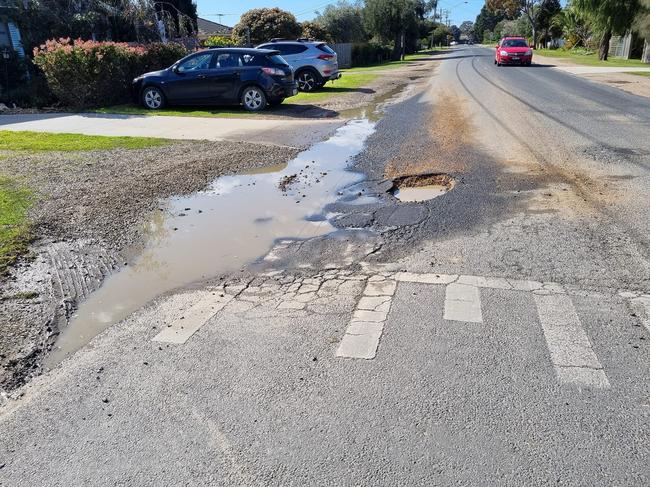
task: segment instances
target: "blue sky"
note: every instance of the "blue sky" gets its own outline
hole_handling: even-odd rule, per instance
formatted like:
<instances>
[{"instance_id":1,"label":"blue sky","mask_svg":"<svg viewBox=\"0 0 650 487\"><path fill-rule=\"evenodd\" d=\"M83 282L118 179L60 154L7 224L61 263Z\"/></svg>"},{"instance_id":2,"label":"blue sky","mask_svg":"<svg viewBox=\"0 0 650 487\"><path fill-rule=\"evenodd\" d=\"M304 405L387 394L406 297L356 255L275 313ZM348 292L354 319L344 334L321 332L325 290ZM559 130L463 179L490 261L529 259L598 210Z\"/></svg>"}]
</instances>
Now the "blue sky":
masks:
<instances>
[{"instance_id":1,"label":"blue sky","mask_svg":"<svg viewBox=\"0 0 650 487\"><path fill-rule=\"evenodd\" d=\"M327 1L323 0L236 0L229 1L216 0L197 0L199 16L231 26L237 23L241 14L252 8L269 7L278 7L290 11L296 15L299 21L310 20L315 16L315 11L321 10L330 3L336 3L336 0ZM450 17L451 23L458 25L465 20L474 21L484 3L484 0L468 0L464 2L460 0L439 0L439 9L451 9ZM207 14L227 14L221 17Z\"/></svg>"}]
</instances>

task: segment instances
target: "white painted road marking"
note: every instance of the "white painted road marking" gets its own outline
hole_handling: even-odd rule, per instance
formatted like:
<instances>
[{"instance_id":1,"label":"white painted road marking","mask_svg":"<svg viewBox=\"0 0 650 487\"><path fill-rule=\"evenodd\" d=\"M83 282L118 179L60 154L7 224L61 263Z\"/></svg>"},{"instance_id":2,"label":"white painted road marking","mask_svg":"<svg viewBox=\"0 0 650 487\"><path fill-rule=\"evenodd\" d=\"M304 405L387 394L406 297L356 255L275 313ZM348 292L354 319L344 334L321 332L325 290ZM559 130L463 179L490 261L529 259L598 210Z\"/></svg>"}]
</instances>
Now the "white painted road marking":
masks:
<instances>
[{"instance_id":1,"label":"white painted road marking","mask_svg":"<svg viewBox=\"0 0 650 487\"><path fill-rule=\"evenodd\" d=\"M340 343L336 353L337 357L364 359L371 359L375 358L385 323L387 319L392 299L396 289L397 281L381 278L384 280L374 280L367 283L363 296L359 302L348 327Z\"/></svg>"},{"instance_id":2,"label":"white painted road marking","mask_svg":"<svg viewBox=\"0 0 650 487\"><path fill-rule=\"evenodd\" d=\"M210 294L199 301L195 304L180 318L173 322L152 339L154 341L180 344L184 343L213 316L232 300L234 296L227 294L222 295L216 294Z\"/></svg>"},{"instance_id":3,"label":"white painted road marking","mask_svg":"<svg viewBox=\"0 0 650 487\"><path fill-rule=\"evenodd\" d=\"M447 285L444 308L444 320L479 323L483 322L482 318L480 296L479 288L473 285L452 283Z\"/></svg>"},{"instance_id":4,"label":"white painted road marking","mask_svg":"<svg viewBox=\"0 0 650 487\"><path fill-rule=\"evenodd\" d=\"M544 295L534 295L539 317L555 371L561 383L579 385L600 388L609 388L610 384L583 328L580 322L573 304L569 296L556 294Z\"/></svg>"}]
</instances>

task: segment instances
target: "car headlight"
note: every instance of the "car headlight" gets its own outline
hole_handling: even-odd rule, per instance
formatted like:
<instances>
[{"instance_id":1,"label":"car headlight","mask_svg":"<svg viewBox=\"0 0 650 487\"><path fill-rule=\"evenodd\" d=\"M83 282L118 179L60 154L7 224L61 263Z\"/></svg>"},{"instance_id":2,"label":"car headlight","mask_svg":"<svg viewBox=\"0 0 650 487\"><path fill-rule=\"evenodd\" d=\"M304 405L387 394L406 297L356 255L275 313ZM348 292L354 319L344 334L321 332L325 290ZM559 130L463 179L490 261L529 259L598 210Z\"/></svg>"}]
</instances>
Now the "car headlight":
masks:
<instances>
[{"instance_id":1,"label":"car headlight","mask_svg":"<svg viewBox=\"0 0 650 487\"><path fill-rule=\"evenodd\" d=\"M533 52L530 48L529 50L526 51L525 55L528 56L532 56Z\"/></svg>"},{"instance_id":2,"label":"car headlight","mask_svg":"<svg viewBox=\"0 0 650 487\"><path fill-rule=\"evenodd\" d=\"M510 54L507 51L503 50L501 52L500 50L500 55L503 56L507 56Z\"/></svg>"}]
</instances>

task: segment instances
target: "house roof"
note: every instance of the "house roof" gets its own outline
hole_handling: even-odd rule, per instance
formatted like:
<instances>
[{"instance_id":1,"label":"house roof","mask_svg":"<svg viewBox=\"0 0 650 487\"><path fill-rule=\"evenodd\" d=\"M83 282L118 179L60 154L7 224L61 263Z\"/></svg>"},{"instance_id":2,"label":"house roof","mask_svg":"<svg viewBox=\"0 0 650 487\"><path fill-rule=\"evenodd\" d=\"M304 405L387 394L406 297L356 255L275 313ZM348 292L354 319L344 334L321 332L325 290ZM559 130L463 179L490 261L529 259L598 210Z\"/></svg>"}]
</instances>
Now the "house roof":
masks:
<instances>
[{"instance_id":1,"label":"house roof","mask_svg":"<svg viewBox=\"0 0 650 487\"><path fill-rule=\"evenodd\" d=\"M233 28L222 24L198 17L197 19L198 33L198 38L206 38L212 36L219 35L223 35L230 36L232 32Z\"/></svg>"}]
</instances>

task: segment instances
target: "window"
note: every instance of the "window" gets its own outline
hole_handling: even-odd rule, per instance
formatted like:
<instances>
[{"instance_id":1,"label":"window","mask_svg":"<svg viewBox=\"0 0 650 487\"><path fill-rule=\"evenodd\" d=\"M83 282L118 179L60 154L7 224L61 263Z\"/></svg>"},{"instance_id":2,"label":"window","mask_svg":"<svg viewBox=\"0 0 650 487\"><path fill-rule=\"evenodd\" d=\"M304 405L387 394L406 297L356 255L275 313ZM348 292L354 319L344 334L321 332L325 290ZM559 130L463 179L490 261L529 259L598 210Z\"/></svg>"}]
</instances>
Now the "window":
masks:
<instances>
[{"instance_id":1,"label":"window","mask_svg":"<svg viewBox=\"0 0 650 487\"><path fill-rule=\"evenodd\" d=\"M298 44L273 44L268 48L274 49L280 51L280 55L292 55L301 53L307 50L307 46L302 45Z\"/></svg>"},{"instance_id":2,"label":"window","mask_svg":"<svg viewBox=\"0 0 650 487\"><path fill-rule=\"evenodd\" d=\"M526 41L522 39L507 39L502 42L502 47L528 47L528 45Z\"/></svg>"},{"instance_id":3,"label":"window","mask_svg":"<svg viewBox=\"0 0 650 487\"><path fill-rule=\"evenodd\" d=\"M232 53L221 53L217 55L216 63L215 68L221 68L238 67L240 62L237 55Z\"/></svg>"},{"instance_id":4,"label":"window","mask_svg":"<svg viewBox=\"0 0 650 487\"><path fill-rule=\"evenodd\" d=\"M320 44L316 46L318 49L326 53L334 55L336 53L331 47L326 44Z\"/></svg>"},{"instance_id":5,"label":"window","mask_svg":"<svg viewBox=\"0 0 650 487\"><path fill-rule=\"evenodd\" d=\"M206 70L210 68L210 64L212 59L212 53L203 53L192 57L184 61L178 65L177 70L180 72L188 72L202 70Z\"/></svg>"}]
</instances>

